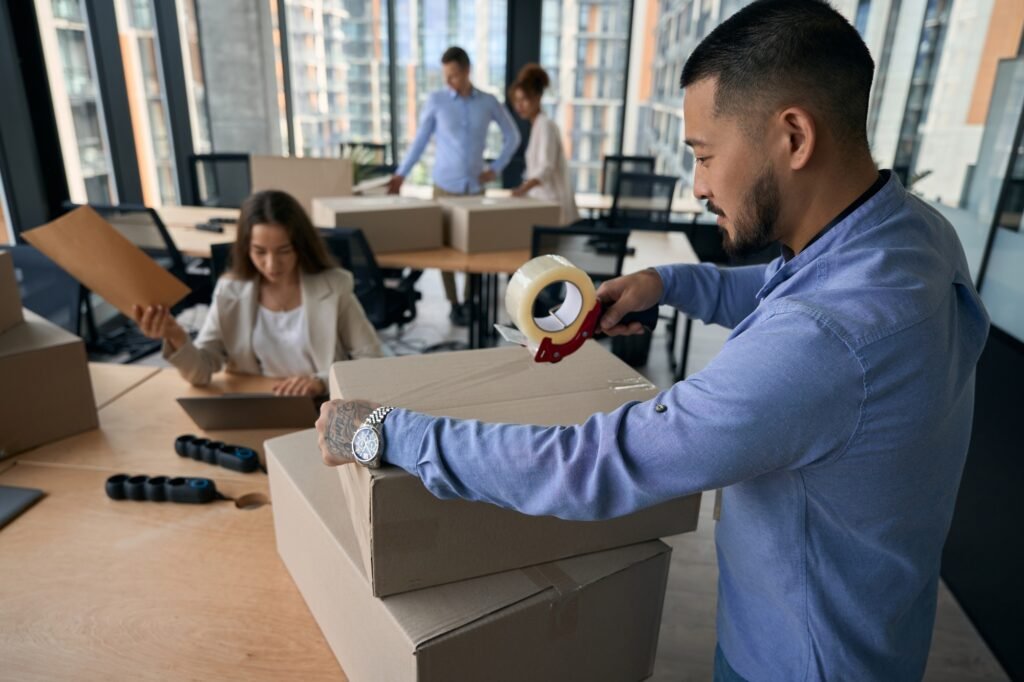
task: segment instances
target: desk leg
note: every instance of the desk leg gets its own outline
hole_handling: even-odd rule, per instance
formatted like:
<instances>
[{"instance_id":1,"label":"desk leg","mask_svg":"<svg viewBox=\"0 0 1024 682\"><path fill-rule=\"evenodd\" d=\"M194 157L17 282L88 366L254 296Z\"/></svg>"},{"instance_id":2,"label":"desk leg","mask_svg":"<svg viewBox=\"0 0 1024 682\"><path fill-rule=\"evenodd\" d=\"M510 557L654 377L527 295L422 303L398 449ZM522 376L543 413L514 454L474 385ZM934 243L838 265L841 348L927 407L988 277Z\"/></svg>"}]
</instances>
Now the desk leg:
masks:
<instances>
[{"instance_id":1,"label":"desk leg","mask_svg":"<svg viewBox=\"0 0 1024 682\"><path fill-rule=\"evenodd\" d=\"M476 349L481 347L481 329L483 322L482 287L481 274L469 273L467 275L469 282L469 323L468 327L469 335L469 345L470 349Z\"/></svg>"}]
</instances>

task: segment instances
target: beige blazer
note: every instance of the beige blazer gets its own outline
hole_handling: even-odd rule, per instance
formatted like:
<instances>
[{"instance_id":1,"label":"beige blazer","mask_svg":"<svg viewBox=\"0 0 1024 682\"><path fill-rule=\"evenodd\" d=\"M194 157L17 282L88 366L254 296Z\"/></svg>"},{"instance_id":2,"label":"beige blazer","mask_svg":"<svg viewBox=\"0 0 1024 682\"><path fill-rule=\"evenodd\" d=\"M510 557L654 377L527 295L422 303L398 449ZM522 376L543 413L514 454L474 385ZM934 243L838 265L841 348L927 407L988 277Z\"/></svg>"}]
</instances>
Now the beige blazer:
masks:
<instances>
[{"instance_id":1,"label":"beige blazer","mask_svg":"<svg viewBox=\"0 0 1024 682\"><path fill-rule=\"evenodd\" d=\"M257 280L239 280L223 277L217 282L208 316L195 341L189 341L175 352L171 352L167 344L163 345L163 356L193 385L209 384L212 375L226 366L229 372L257 375L263 374L260 365L253 351L252 338L255 327L259 302ZM318 378L327 385L329 368L334 362L357 358L379 357L383 354L379 339L354 293L354 279L350 272L335 267L318 274L301 274L302 303L305 307L309 340Z\"/></svg>"}]
</instances>

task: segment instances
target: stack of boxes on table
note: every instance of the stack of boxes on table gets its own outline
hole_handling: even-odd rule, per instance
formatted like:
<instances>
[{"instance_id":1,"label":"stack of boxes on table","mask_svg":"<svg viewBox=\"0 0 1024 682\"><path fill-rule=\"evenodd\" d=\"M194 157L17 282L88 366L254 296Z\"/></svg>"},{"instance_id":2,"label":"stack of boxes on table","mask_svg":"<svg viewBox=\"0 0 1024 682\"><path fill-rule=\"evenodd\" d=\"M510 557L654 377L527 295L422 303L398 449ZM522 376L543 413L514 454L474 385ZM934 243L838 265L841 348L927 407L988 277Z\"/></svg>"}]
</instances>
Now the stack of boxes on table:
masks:
<instances>
[{"instance_id":1,"label":"stack of boxes on table","mask_svg":"<svg viewBox=\"0 0 1024 682\"><path fill-rule=\"evenodd\" d=\"M370 680L640 680L652 673L671 549L657 539L696 529L700 495L681 498L616 520L583 522L528 516L484 503L436 499L417 478L391 466L371 470L354 464L332 469L322 463L314 430L266 441L278 550L344 671L353 681ZM361 398L438 415L498 422L562 425L579 424L594 412L612 410L624 403L652 399L658 389L594 342L558 364L538 364L519 347L346 362L335 365L330 376L332 398ZM385 448L419 448L398 438L391 438ZM530 457L531 452L499 454Z\"/></svg>"},{"instance_id":2,"label":"stack of boxes on table","mask_svg":"<svg viewBox=\"0 0 1024 682\"><path fill-rule=\"evenodd\" d=\"M85 348L81 339L28 310L23 309L12 254L0 251L0 459L78 433L96 428L98 421Z\"/></svg>"}]
</instances>

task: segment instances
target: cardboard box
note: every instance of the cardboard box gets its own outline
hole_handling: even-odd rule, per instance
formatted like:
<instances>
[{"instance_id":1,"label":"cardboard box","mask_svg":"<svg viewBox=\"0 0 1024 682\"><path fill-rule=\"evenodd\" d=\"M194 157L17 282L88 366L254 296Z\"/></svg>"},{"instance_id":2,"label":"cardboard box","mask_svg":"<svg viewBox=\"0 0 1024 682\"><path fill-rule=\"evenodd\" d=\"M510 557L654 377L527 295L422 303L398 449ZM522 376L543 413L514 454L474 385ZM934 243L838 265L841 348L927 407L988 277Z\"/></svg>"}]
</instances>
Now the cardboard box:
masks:
<instances>
[{"instance_id":1,"label":"cardboard box","mask_svg":"<svg viewBox=\"0 0 1024 682\"><path fill-rule=\"evenodd\" d=\"M26 310L24 323L0 335L0 375L2 382L0 393L0 458L97 427L97 413L84 345L81 339L52 324L43 318Z\"/></svg>"},{"instance_id":2,"label":"cardboard box","mask_svg":"<svg viewBox=\"0 0 1024 682\"><path fill-rule=\"evenodd\" d=\"M531 248L533 226L558 226L561 222L561 209L558 203L524 198L472 197L444 197L437 200L444 212L445 236L446 245L467 253L522 249Z\"/></svg>"},{"instance_id":3,"label":"cardboard box","mask_svg":"<svg viewBox=\"0 0 1024 682\"><path fill-rule=\"evenodd\" d=\"M23 322L22 306L18 284L15 274L13 258L10 252L0 252L0 334Z\"/></svg>"},{"instance_id":4,"label":"cardboard box","mask_svg":"<svg viewBox=\"0 0 1024 682\"><path fill-rule=\"evenodd\" d=\"M325 468L319 456L314 431L310 430L266 441L277 549L349 680L476 682L587 680L593 682L643 679L652 674L671 550L661 542L648 542L552 563L379 599L372 596L340 481Z\"/></svg>"},{"instance_id":5,"label":"cardboard box","mask_svg":"<svg viewBox=\"0 0 1024 682\"><path fill-rule=\"evenodd\" d=\"M328 196L352 196L353 170L351 160L338 158L289 157L267 156L252 156L251 161L252 192L270 189L282 190L294 196L303 207L306 212L312 216L312 202L315 197Z\"/></svg>"},{"instance_id":6,"label":"cardboard box","mask_svg":"<svg viewBox=\"0 0 1024 682\"><path fill-rule=\"evenodd\" d=\"M532 517L485 503L437 499L413 476L394 466L372 470L353 464L337 468L355 526L360 555L375 595L382 596L692 531L697 525L700 494L675 500L620 518L597 522L566 521L552 517ZM527 351L517 347L335 363L330 375L332 398L364 398L440 416L479 419L491 422L571 425L584 422L592 413L611 411L627 401L652 399L658 392L653 385L596 343L589 343L557 365L535 363ZM391 439L386 447L402 447L402 443Z\"/></svg>"},{"instance_id":7,"label":"cardboard box","mask_svg":"<svg viewBox=\"0 0 1024 682\"><path fill-rule=\"evenodd\" d=\"M318 197L313 200L313 221L317 227L344 227L361 228L374 253L435 249L443 247L442 210L434 201L398 196L376 196L372 197Z\"/></svg>"}]
</instances>

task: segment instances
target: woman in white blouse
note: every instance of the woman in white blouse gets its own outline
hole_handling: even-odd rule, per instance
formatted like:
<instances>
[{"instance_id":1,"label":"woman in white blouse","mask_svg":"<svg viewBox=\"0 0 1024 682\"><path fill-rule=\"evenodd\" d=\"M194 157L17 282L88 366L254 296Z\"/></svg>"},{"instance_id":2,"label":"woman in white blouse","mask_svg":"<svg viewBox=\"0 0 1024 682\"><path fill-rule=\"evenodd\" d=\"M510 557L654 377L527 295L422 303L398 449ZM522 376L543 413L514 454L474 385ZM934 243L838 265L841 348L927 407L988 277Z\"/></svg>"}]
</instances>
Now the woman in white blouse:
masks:
<instances>
[{"instance_id":1,"label":"woman in white blouse","mask_svg":"<svg viewBox=\"0 0 1024 682\"><path fill-rule=\"evenodd\" d=\"M302 206L287 193L271 190L252 194L241 206L236 240L231 251L232 269L217 282L208 316L194 343L164 306L133 307L134 318L145 335L163 340L163 356L193 385L203 385L226 364L229 371L280 378L273 390L276 394L317 396L327 394L327 372L333 362L382 355L380 342L354 293L353 274L336 266Z\"/></svg>"},{"instance_id":2,"label":"woman in white blouse","mask_svg":"<svg viewBox=\"0 0 1024 682\"><path fill-rule=\"evenodd\" d=\"M561 205L561 225L568 225L579 220L567 163L557 124L541 111L541 99L550 82L549 76L540 65L534 63L523 66L509 91L513 107L518 116L532 124L525 154L526 169L523 183L512 191L513 196L526 196L556 202Z\"/></svg>"}]
</instances>

